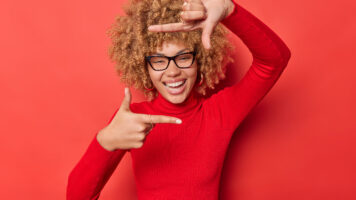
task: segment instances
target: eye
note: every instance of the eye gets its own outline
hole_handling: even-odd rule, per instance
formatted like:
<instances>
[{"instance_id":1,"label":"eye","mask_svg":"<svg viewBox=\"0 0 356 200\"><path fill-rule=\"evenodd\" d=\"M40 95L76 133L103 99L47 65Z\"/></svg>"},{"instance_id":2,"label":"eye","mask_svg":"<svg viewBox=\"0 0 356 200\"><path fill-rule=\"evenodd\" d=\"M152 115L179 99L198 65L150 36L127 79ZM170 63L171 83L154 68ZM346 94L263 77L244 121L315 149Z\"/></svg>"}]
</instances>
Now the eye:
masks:
<instances>
[{"instance_id":1,"label":"eye","mask_svg":"<svg viewBox=\"0 0 356 200\"><path fill-rule=\"evenodd\" d=\"M167 59L163 57L152 57L150 61L151 61L152 64L157 64L166 63L167 61Z\"/></svg>"},{"instance_id":2,"label":"eye","mask_svg":"<svg viewBox=\"0 0 356 200\"><path fill-rule=\"evenodd\" d=\"M189 57L187 56L183 56L178 59L183 60L189 59Z\"/></svg>"},{"instance_id":3,"label":"eye","mask_svg":"<svg viewBox=\"0 0 356 200\"><path fill-rule=\"evenodd\" d=\"M164 63L164 60L156 60L151 63Z\"/></svg>"},{"instance_id":4,"label":"eye","mask_svg":"<svg viewBox=\"0 0 356 200\"><path fill-rule=\"evenodd\" d=\"M184 55L179 55L177 59L182 61L189 60L190 60L194 57L190 54L182 54Z\"/></svg>"}]
</instances>

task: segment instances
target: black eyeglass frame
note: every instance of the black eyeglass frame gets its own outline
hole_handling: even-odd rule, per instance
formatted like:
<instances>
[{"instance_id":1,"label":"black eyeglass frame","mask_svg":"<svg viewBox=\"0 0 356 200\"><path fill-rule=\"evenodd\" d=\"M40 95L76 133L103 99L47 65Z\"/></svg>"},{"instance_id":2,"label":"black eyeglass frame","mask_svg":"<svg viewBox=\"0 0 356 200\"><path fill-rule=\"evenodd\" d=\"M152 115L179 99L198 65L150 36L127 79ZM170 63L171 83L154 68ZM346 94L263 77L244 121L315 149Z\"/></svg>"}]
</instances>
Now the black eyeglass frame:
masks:
<instances>
[{"instance_id":1,"label":"black eyeglass frame","mask_svg":"<svg viewBox=\"0 0 356 200\"><path fill-rule=\"evenodd\" d=\"M191 51L193 52L187 52L179 54L176 55L171 57L167 56L160 55L146 56L145 58L146 62L148 62L152 69L156 71L163 71L167 69L169 65L171 60L173 60L176 66L179 68L183 69L190 68L193 63L194 63L196 54L196 51ZM168 59L168 61L167 66L163 69L158 70L153 67L150 61L152 57L164 57ZM176 63L175 58L182 55L186 55L184 54L192 54L193 56L192 63L187 67L181 67Z\"/></svg>"}]
</instances>

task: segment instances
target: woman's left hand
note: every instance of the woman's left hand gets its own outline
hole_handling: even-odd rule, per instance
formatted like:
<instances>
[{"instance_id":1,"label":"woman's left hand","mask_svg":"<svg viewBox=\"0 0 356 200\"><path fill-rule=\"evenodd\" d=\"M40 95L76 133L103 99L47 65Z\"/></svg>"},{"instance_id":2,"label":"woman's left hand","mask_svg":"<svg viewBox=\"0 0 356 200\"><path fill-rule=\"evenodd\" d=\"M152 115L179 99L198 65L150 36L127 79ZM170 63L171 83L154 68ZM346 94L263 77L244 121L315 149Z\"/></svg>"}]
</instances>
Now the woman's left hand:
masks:
<instances>
[{"instance_id":1,"label":"woman's left hand","mask_svg":"<svg viewBox=\"0 0 356 200\"><path fill-rule=\"evenodd\" d=\"M185 1L182 7L181 20L183 21L179 23L174 23L159 25L152 25L148 27L148 31L159 32L168 32L185 31L189 31L194 30L200 28L202 29L202 42L205 48L208 49L211 47L210 42L210 37L216 25L233 11L234 5L231 0L183 0Z\"/></svg>"}]
</instances>

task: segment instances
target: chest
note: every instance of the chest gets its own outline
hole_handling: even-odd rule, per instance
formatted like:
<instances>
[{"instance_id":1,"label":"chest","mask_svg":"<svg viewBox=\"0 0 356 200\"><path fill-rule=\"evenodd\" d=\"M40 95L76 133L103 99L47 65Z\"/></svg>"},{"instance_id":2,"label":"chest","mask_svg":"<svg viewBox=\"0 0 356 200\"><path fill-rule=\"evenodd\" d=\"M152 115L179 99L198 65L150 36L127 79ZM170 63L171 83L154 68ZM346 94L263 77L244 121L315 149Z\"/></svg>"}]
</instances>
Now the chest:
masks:
<instances>
[{"instance_id":1,"label":"chest","mask_svg":"<svg viewBox=\"0 0 356 200\"><path fill-rule=\"evenodd\" d=\"M187 177L193 183L206 183L217 177L222 167L225 155L233 130L222 130L220 124L214 123L215 119L210 119L205 116L203 111L189 118L183 120L183 124L157 124L147 136L144 145L140 148L131 150L132 161L135 175L138 182L145 184L145 180L149 179L152 181L150 177L154 177L157 185L172 183L176 184L180 182L185 185ZM152 185L145 185L148 187L152 187Z\"/></svg>"}]
</instances>

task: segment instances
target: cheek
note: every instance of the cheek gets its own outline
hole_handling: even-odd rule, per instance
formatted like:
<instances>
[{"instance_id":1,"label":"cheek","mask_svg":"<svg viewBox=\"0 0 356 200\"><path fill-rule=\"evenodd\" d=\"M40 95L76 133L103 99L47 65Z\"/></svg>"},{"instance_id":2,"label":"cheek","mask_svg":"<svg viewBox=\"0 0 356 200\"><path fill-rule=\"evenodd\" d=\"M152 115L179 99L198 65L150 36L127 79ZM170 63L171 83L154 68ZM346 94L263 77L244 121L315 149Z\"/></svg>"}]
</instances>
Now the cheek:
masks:
<instances>
[{"instance_id":1,"label":"cheek","mask_svg":"<svg viewBox=\"0 0 356 200\"><path fill-rule=\"evenodd\" d=\"M148 67L149 77L154 84L158 82L160 82L162 74L163 73L159 72L153 70L149 68Z\"/></svg>"},{"instance_id":2,"label":"cheek","mask_svg":"<svg viewBox=\"0 0 356 200\"><path fill-rule=\"evenodd\" d=\"M187 72L188 77L194 81L197 77L197 72L198 74L197 70L197 66L194 66L194 68L192 68L188 71Z\"/></svg>"},{"instance_id":3,"label":"cheek","mask_svg":"<svg viewBox=\"0 0 356 200\"><path fill-rule=\"evenodd\" d=\"M188 76L189 76L189 78L193 80L197 78L197 70L193 70L195 71L190 72Z\"/></svg>"}]
</instances>

